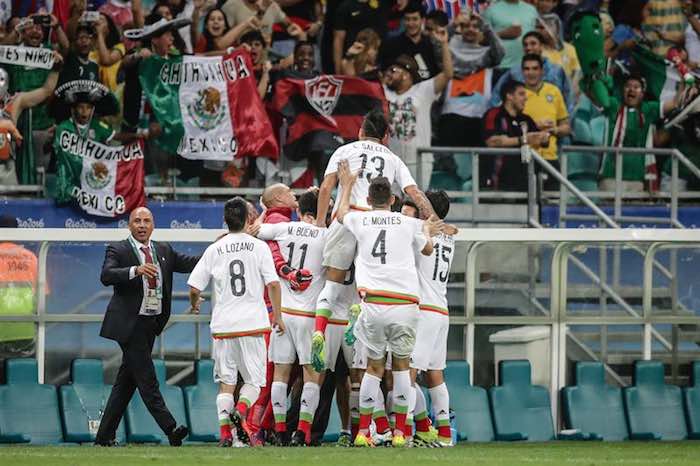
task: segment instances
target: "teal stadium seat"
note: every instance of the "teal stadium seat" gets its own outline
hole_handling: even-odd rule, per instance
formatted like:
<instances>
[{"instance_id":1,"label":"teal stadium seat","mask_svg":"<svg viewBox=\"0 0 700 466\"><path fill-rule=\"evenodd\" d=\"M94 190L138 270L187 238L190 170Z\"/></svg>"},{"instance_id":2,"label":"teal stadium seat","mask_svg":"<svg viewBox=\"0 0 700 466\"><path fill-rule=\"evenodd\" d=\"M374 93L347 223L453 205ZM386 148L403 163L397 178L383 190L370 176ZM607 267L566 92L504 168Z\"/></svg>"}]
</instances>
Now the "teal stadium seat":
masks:
<instances>
[{"instance_id":1,"label":"teal stadium seat","mask_svg":"<svg viewBox=\"0 0 700 466\"><path fill-rule=\"evenodd\" d=\"M74 359L71 366L71 385L60 386L59 391L64 436L65 442L74 442L79 443L94 442L96 436L90 433L88 419L98 419L108 400L112 386L104 384L103 369L102 361L97 359ZM126 432L123 418L117 430L116 439L123 444L126 440Z\"/></svg>"},{"instance_id":2,"label":"teal stadium seat","mask_svg":"<svg viewBox=\"0 0 700 466\"><path fill-rule=\"evenodd\" d=\"M56 388L52 385L38 383L37 363L35 359L9 359L5 361L7 384L0 386L0 433L3 433L1 440L5 442L20 443L29 441L33 444L55 444L63 441Z\"/></svg>"},{"instance_id":3,"label":"teal stadium seat","mask_svg":"<svg viewBox=\"0 0 700 466\"><path fill-rule=\"evenodd\" d=\"M471 385L470 381L469 364L464 361L448 361L447 366L444 371L445 380L450 396L450 405L455 415L456 428L458 433L458 439L479 442L493 441L495 437L487 393L484 388Z\"/></svg>"},{"instance_id":4,"label":"teal stadium seat","mask_svg":"<svg viewBox=\"0 0 700 466\"><path fill-rule=\"evenodd\" d=\"M218 441L219 435L219 426L217 416L216 403L216 399L218 392L218 387L213 378L213 360L209 359L196 361L195 365L196 375L196 385L184 387L185 404L190 432L189 437L190 441L213 442Z\"/></svg>"},{"instance_id":5,"label":"teal stadium seat","mask_svg":"<svg viewBox=\"0 0 700 466\"><path fill-rule=\"evenodd\" d=\"M624 406L621 388L608 386L605 382L604 367L602 363L596 362L577 362L575 371L576 386L562 388L562 406L564 422L567 429L574 429L579 430L583 439L615 441L627 440L629 436L626 423Z\"/></svg>"},{"instance_id":6,"label":"teal stadium seat","mask_svg":"<svg viewBox=\"0 0 700 466\"><path fill-rule=\"evenodd\" d=\"M662 363L658 361L636 361L634 371L634 385L623 389L624 398L628 424L630 432L630 440L682 440L687 438L687 432L684 415L681 391L680 387L664 384L664 368Z\"/></svg>"},{"instance_id":7,"label":"teal stadium seat","mask_svg":"<svg viewBox=\"0 0 700 466\"><path fill-rule=\"evenodd\" d=\"M496 435L496 440L508 440L547 441L555 439L551 410L549 391L545 387L531 385L531 368L528 360L499 361L499 378L501 385L490 388L490 397L492 413Z\"/></svg>"},{"instance_id":8,"label":"teal stadium seat","mask_svg":"<svg viewBox=\"0 0 700 466\"><path fill-rule=\"evenodd\" d=\"M688 430L688 438L697 440L700 439L700 361L694 361L691 366L691 383L692 385L683 389L683 397Z\"/></svg>"},{"instance_id":9,"label":"teal stadium seat","mask_svg":"<svg viewBox=\"0 0 700 466\"><path fill-rule=\"evenodd\" d=\"M137 389L127 407L126 413L127 423L127 440L131 443L168 443L167 437L157 424L148 411ZM157 379L161 393L166 405L176 421L178 425L186 425L187 421L183 394L180 387L166 384L166 369L164 360L153 360Z\"/></svg>"},{"instance_id":10,"label":"teal stadium seat","mask_svg":"<svg viewBox=\"0 0 700 466\"><path fill-rule=\"evenodd\" d=\"M339 411L337 405L337 401L335 395L334 395L330 409L330 414L326 430L325 430L323 438L323 442L336 442L340 435L341 425L341 421Z\"/></svg>"}]
</instances>

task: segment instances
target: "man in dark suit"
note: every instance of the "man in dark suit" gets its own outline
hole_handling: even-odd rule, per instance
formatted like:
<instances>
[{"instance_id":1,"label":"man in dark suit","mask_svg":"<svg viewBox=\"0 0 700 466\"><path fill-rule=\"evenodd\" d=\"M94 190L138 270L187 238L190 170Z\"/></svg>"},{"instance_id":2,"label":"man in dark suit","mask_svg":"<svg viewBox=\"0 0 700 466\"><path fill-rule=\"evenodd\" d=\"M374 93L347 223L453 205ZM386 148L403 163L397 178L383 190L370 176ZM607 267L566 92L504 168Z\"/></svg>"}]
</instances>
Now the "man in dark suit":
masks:
<instances>
[{"instance_id":1,"label":"man in dark suit","mask_svg":"<svg viewBox=\"0 0 700 466\"><path fill-rule=\"evenodd\" d=\"M96 436L95 445L112 446L116 444L115 435L117 427L136 388L149 411L169 439L170 445L179 447L188 433L187 426L176 426L176 422L166 406L160 392L151 355L155 337L162 332L170 316L172 281L173 272L190 273L199 259L176 253L168 243L157 243L150 240L154 225L152 213L146 207L140 207L131 212L129 220L130 235L127 239L108 246L101 274L101 280L104 286L114 286L114 293L107 308L100 334L103 337L117 341L123 353L122 361Z\"/></svg>"}]
</instances>

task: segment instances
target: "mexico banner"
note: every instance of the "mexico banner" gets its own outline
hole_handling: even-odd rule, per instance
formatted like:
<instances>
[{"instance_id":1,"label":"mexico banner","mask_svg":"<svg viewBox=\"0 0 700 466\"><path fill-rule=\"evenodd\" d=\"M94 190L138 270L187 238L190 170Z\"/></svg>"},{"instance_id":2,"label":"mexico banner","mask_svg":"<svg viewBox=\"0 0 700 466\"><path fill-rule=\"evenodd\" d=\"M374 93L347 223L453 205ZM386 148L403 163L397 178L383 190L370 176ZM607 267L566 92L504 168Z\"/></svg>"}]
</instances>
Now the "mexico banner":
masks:
<instances>
[{"instance_id":1,"label":"mexico banner","mask_svg":"<svg viewBox=\"0 0 700 466\"><path fill-rule=\"evenodd\" d=\"M231 161L235 157L250 157L263 156L275 159L279 156L279 149L269 120L257 91L257 86L249 53L239 50L223 56L210 57L194 56L149 57L140 64L139 80L156 117L164 132L157 142L166 151L179 154L187 159L221 160Z\"/></svg>"},{"instance_id":2,"label":"mexico banner","mask_svg":"<svg viewBox=\"0 0 700 466\"><path fill-rule=\"evenodd\" d=\"M37 47L11 46L0 46L0 63L16 65L28 67L47 69L52 69L54 62L53 50L49 48Z\"/></svg>"},{"instance_id":3,"label":"mexico banner","mask_svg":"<svg viewBox=\"0 0 700 466\"><path fill-rule=\"evenodd\" d=\"M57 160L57 188L56 199L59 204L75 200L80 207L89 214L107 217L113 217L127 213L137 207L145 205L143 153L141 143L136 143L126 146L108 146L89 139L84 139L75 133L59 126L55 144Z\"/></svg>"}]
</instances>

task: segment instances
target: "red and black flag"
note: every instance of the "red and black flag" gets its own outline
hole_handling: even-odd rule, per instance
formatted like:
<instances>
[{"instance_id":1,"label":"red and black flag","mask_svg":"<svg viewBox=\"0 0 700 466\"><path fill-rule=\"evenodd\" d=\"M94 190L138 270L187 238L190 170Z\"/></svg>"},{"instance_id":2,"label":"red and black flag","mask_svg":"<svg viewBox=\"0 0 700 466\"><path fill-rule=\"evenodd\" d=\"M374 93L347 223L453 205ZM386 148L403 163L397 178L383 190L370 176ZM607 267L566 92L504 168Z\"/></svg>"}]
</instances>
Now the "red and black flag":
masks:
<instances>
[{"instance_id":1,"label":"red and black flag","mask_svg":"<svg viewBox=\"0 0 700 466\"><path fill-rule=\"evenodd\" d=\"M322 75L308 80L287 78L281 79L276 83L272 108L284 117L289 122L284 150L285 156L291 160L300 160L306 158L312 152L330 151L347 142L356 140L365 114L377 107L382 107L386 111L386 102L381 84L354 77L334 75Z\"/></svg>"}]
</instances>

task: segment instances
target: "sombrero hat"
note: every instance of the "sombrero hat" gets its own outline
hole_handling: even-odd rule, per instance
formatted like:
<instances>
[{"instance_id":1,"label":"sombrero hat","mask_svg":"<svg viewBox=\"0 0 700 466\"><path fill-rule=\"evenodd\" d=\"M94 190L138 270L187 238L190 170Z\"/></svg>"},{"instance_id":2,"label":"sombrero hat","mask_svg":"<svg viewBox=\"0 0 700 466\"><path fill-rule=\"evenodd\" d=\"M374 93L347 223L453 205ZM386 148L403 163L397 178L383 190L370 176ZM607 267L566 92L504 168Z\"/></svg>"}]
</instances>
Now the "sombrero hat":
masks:
<instances>
[{"instance_id":1,"label":"sombrero hat","mask_svg":"<svg viewBox=\"0 0 700 466\"><path fill-rule=\"evenodd\" d=\"M113 93L105 86L98 82L89 80L75 80L64 83L55 90L55 98L52 112L57 120L67 119L70 115L70 107L77 103L89 103L94 105L95 109L95 116L107 116L114 115L119 113L119 103Z\"/></svg>"},{"instance_id":2,"label":"sombrero hat","mask_svg":"<svg viewBox=\"0 0 700 466\"><path fill-rule=\"evenodd\" d=\"M191 19L187 18L180 18L169 20L163 18L158 21L143 28L136 29L132 29L124 31L124 37L131 40L142 40L149 39L155 36L158 36L168 31L180 29L191 24Z\"/></svg>"}]
</instances>

